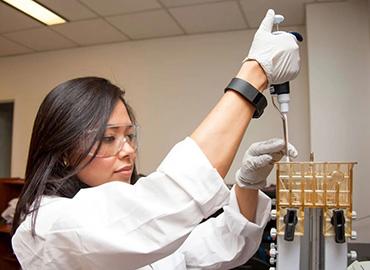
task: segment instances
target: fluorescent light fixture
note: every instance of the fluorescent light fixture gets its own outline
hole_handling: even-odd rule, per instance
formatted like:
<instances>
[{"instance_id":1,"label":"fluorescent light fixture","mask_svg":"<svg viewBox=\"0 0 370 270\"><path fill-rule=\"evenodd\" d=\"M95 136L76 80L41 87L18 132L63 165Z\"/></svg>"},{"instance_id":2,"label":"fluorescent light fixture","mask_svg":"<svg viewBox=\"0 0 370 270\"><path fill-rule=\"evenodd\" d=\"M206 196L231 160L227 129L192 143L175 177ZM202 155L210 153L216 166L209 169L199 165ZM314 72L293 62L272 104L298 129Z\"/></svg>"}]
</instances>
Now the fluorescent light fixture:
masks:
<instances>
[{"instance_id":1,"label":"fluorescent light fixture","mask_svg":"<svg viewBox=\"0 0 370 270\"><path fill-rule=\"evenodd\" d=\"M47 9L43 6L36 2L31 0L1 0L4 2L16 8L39 21L47 25L51 25L64 23L67 21L66 20L54 13Z\"/></svg>"}]
</instances>

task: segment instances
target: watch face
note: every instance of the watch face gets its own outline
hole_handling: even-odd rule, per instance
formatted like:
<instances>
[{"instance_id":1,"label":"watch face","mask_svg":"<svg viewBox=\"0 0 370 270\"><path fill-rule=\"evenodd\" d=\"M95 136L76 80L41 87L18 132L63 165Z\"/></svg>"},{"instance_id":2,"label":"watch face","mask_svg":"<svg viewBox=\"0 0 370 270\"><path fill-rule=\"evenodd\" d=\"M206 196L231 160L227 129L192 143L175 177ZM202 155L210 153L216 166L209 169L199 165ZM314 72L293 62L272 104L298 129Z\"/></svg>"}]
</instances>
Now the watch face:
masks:
<instances>
[{"instance_id":1,"label":"watch face","mask_svg":"<svg viewBox=\"0 0 370 270\"><path fill-rule=\"evenodd\" d=\"M259 106L257 107L262 108L262 111L267 105L267 101L265 97L262 93L258 92L260 93L256 96L255 101L256 106Z\"/></svg>"}]
</instances>

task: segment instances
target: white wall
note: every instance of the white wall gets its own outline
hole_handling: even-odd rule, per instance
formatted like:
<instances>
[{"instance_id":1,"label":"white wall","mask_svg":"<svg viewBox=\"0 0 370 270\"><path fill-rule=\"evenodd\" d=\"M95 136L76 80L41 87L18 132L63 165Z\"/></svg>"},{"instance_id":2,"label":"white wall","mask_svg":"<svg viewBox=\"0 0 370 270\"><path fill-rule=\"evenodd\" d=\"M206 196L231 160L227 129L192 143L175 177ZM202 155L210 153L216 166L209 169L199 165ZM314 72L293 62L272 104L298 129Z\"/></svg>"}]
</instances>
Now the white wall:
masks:
<instances>
[{"instance_id":1,"label":"white wall","mask_svg":"<svg viewBox=\"0 0 370 270\"><path fill-rule=\"evenodd\" d=\"M354 178L354 192L353 196L354 208L360 216L365 216L370 214L369 206L370 202L368 195L370 188L369 176L370 172L370 146L369 142L370 134L370 86L369 76L370 66L369 55L370 51L369 32L369 12L367 0L357 0L339 3L325 3L308 5L306 14L307 22L309 77L311 144L312 149L315 153L316 160L331 161L357 161ZM360 242L370 242L370 219L354 222L354 227L358 232Z\"/></svg>"},{"instance_id":2,"label":"white wall","mask_svg":"<svg viewBox=\"0 0 370 270\"><path fill-rule=\"evenodd\" d=\"M238 31L224 33L201 35L124 43L27 55L0 59L0 100L15 100L12 175L23 177L24 173L33 121L39 105L46 94L58 83L79 76L94 75L107 77L126 89L128 100L135 109L141 128L139 167L141 172L146 173L153 171L165 155L174 144L191 133L221 96L224 88L237 71L241 61L245 57L255 31ZM292 92L291 117L290 118L291 140L301 152L301 160L307 160L309 151L308 92L307 82L306 51L304 45L302 51L303 65L301 75L291 84ZM227 178L227 182L232 182L234 173L239 165L243 152L249 144L255 141L277 136L281 137L282 131L281 121L277 113L270 105L262 118L253 122L248 131L240 152ZM220 151L222 151L222 142L220 142ZM305 29L297 29L304 33Z\"/></svg>"}]
</instances>

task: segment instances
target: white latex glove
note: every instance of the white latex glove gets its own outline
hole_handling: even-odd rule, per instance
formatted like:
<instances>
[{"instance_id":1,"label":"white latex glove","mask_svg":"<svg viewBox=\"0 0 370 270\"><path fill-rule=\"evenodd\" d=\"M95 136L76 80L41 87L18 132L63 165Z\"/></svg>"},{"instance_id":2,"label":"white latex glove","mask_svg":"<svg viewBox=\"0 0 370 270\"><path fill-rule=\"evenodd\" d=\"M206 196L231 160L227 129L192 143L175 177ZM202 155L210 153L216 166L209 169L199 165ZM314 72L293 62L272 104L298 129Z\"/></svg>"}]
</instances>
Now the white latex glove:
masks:
<instances>
[{"instance_id":1,"label":"white latex glove","mask_svg":"<svg viewBox=\"0 0 370 270\"><path fill-rule=\"evenodd\" d=\"M281 31L272 33L272 31L275 13L273 9L269 9L259 28L255 34L248 56L243 62L250 60L256 60L261 66L265 72L268 80L268 84L280 84L294 79L298 75L300 68L300 61L298 41L295 36L289 33Z\"/></svg>"},{"instance_id":2,"label":"white latex glove","mask_svg":"<svg viewBox=\"0 0 370 270\"><path fill-rule=\"evenodd\" d=\"M265 187L266 183L266 179L272 170L275 162L279 161L284 155L285 149L285 144L283 140L278 138L274 138L269 140L252 144L249 148L244 155L242 162L242 166L236 173L236 181L239 186L243 188L258 189ZM293 145L289 144L288 148L288 152L289 156L293 158L297 157L298 153Z\"/></svg>"}]
</instances>

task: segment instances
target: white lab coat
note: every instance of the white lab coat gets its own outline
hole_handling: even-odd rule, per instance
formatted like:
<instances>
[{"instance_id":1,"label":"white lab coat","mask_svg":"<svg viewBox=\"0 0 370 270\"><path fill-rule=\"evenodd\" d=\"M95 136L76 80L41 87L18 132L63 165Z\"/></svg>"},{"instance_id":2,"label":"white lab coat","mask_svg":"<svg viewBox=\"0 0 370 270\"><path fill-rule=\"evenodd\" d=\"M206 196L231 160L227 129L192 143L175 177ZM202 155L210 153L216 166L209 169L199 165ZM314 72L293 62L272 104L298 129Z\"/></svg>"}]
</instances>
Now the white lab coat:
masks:
<instances>
[{"instance_id":1,"label":"white lab coat","mask_svg":"<svg viewBox=\"0 0 370 270\"><path fill-rule=\"evenodd\" d=\"M156 171L133 185L115 181L91 188L81 190L71 199L59 197L43 197L36 223L36 238L31 237L31 215L27 217L17 230L12 240L13 249L24 270L57 269L102 269L106 270L155 269L168 270L195 269L228 269L244 263L256 251L269 216L270 200L260 191L257 212L256 224L250 222L240 214L234 192L228 190L217 172L193 140L188 138L174 147ZM224 213L199 225L200 220L209 216L224 205Z\"/></svg>"}]
</instances>

